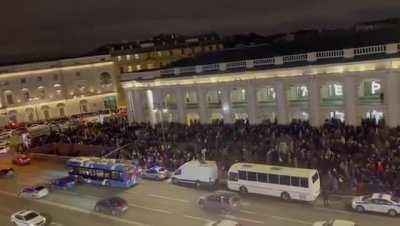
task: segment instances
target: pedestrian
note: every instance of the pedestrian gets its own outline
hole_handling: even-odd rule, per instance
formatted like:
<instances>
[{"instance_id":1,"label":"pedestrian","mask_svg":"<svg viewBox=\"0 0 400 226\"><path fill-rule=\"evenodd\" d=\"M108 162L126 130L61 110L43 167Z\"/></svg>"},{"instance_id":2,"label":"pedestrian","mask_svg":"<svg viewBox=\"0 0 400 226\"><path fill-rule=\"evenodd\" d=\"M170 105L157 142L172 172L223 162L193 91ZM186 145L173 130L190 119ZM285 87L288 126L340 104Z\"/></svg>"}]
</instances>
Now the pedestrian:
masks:
<instances>
[{"instance_id":1,"label":"pedestrian","mask_svg":"<svg viewBox=\"0 0 400 226\"><path fill-rule=\"evenodd\" d=\"M325 207L329 207L329 193L327 189L325 187L322 191L323 205Z\"/></svg>"}]
</instances>

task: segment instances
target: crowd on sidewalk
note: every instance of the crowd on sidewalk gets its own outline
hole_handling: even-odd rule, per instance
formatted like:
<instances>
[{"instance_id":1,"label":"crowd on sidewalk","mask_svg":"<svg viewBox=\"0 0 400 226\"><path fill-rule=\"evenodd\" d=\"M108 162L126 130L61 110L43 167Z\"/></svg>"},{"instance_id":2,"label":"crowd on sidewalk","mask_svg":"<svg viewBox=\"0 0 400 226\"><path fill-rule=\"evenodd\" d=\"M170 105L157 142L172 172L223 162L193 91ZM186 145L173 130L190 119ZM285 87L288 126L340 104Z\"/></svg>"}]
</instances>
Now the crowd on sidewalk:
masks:
<instances>
[{"instance_id":1,"label":"crowd on sidewalk","mask_svg":"<svg viewBox=\"0 0 400 226\"><path fill-rule=\"evenodd\" d=\"M109 146L122 146L126 144L131 144L128 150L132 159L142 165L162 164L172 170L187 161L205 154L208 159L216 160L221 168L227 170L232 163L239 161L244 161L298 167L318 169L321 175L323 188L335 193L346 191L358 192L363 191L375 192L382 191L400 192L400 157L400 128L387 128L382 124L376 124L374 120L364 120L361 126L349 126L337 120L328 120L320 128L312 127L307 122L295 121L288 125L281 125L271 122L266 122L256 125L251 125L246 121L238 121L233 124L224 124L221 120L208 124L193 123L189 125L174 123L166 123L153 126L148 123L128 123L125 117L110 117L102 123L83 123L73 130L69 129L63 132L53 132L50 136L35 142L35 145L54 142L89 144Z\"/></svg>"}]
</instances>

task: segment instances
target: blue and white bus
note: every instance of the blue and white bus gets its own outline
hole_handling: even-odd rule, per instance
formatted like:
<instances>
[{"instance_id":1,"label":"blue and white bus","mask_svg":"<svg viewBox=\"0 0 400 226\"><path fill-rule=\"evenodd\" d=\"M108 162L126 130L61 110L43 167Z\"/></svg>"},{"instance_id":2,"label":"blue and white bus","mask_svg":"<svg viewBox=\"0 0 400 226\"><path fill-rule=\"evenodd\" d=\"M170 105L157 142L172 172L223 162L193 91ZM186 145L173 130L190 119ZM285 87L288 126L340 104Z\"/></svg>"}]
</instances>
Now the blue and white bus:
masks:
<instances>
[{"instance_id":1,"label":"blue and white bus","mask_svg":"<svg viewBox=\"0 0 400 226\"><path fill-rule=\"evenodd\" d=\"M92 157L75 157L77 158L72 158L67 161L66 166L69 170L69 175L78 179L78 181L106 186L114 187L127 188L133 186L139 182L141 177L141 170L132 164L128 161L121 160L100 158Z\"/></svg>"}]
</instances>

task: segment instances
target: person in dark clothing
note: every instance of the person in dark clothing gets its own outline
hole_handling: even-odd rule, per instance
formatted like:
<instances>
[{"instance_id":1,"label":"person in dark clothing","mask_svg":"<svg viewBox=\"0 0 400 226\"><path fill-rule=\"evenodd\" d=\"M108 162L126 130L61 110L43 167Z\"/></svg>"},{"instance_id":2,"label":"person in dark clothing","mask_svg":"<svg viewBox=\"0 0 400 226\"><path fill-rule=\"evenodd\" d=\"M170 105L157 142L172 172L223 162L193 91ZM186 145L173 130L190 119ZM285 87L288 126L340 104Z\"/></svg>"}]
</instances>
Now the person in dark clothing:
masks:
<instances>
[{"instance_id":1,"label":"person in dark clothing","mask_svg":"<svg viewBox=\"0 0 400 226\"><path fill-rule=\"evenodd\" d=\"M329 193L327 189L323 189L322 192L323 203L324 207L329 207Z\"/></svg>"}]
</instances>

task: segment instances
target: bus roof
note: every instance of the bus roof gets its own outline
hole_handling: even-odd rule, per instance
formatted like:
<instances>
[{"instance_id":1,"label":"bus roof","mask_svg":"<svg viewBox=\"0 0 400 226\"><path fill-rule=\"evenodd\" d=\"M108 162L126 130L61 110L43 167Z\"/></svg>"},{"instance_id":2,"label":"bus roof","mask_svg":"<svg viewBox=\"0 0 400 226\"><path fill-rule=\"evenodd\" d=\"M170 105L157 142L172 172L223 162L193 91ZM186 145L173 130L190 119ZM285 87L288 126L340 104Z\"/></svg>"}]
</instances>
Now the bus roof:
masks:
<instances>
[{"instance_id":1,"label":"bus roof","mask_svg":"<svg viewBox=\"0 0 400 226\"><path fill-rule=\"evenodd\" d=\"M284 175L302 177L308 177L313 176L316 171L317 173L317 170L313 169L297 168L291 167L287 167L272 165L261 164L247 163L235 163L230 167L229 171L237 171L241 170L253 172L258 172L271 174Z\"/></svg>"},{"instance_id":2,"label":"bus roof","mask_svg":"<svg viewBox=\"0 0 400 226\"><path fill-rule=\"evenodd\" d=\"M85 167L89 168L106 169L120 171L125 171L125 170L134 165L127 161L115 159L110 159L94 157L74 157L76 158L71 158L67 161L66 165L69 167Z\"/></svg>"}]
</instances>

